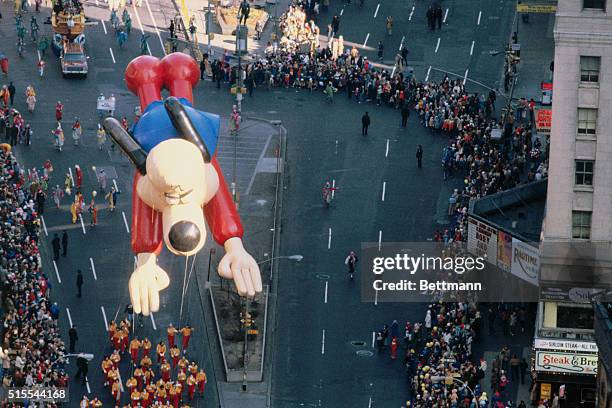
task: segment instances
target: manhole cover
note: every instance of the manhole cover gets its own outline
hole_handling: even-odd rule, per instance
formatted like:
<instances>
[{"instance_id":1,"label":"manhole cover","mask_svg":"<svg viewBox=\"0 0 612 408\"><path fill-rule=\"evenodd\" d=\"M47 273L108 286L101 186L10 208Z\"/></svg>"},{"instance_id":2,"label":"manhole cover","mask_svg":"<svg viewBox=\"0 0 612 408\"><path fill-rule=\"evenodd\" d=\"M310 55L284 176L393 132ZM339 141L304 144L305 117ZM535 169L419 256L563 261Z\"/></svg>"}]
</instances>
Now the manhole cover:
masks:
<instances>
[{"instance_id":1,"label":"manhole cover","mask_svg":"<svg viewBox=\"0 0 612 408\"><path fill-rule=\"evenodd\" d=\"M351 341L350 343L354 346L364 346L367 344L363 341Z\"/></svg>"},{"instance_id":2,"label":"manhole cover","mask_svg":"<svg viewBox=\"0 0 612 408\"><path fill-rule=\"evenodd\" d=\"M330 279L330 275L324 274L317 274L314 276L318 279L322 280L326 280Z\"/></svg>"},{"instance_id":3,"label":"manhole cover","mask_svg":"<svg viewBox=\"0 0 612 408\"><path fill-rule=\"evenodd\" d=\"M366 350L358 350L357 352L356 350L356 355L362 357L371 357L373 356L373 352Z\"/></svg>"}]
</instances>

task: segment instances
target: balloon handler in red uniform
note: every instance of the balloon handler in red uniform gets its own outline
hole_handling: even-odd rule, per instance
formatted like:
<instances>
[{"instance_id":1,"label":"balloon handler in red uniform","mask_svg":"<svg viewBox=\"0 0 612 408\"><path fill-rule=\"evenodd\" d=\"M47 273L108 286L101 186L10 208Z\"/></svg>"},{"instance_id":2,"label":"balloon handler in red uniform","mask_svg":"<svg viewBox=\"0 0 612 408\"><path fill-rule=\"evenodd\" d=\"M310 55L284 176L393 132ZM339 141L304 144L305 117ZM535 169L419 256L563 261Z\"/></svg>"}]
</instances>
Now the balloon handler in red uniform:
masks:
<instances>
[{"instance_id":1,"label":"balloon handler in red uniform","mask_svg":"<svg viewBox=\"0 0 612 408\"><path fill-rule=\"evenodd\" d=\"M140 56L128 63L125 74L127 87L139 97L143 113L130 136L115 118L107 118L104 122L105 130L125 152L136 168L133 185L131 243L133 251L137 254L137 265L129 280L129 291L134 311L146 315L159 310L159 293L171 283L168 274L158 266L156 259L164 243L172 253L182 256L193 256L203 247L206 237L205 217L216 242L224 247L226 253L219 263L218 274L227 279L233 279L239 294L251 296L261 292L262 286L259 268L252 256L246 252L242 242L243 227L215 156L220 120L217 115L196 110L192 104L193 96L192 89L200 78L199 66L193 58L183 53L173 53L160 60L151 56ZM161 89L166 88L171 96L162 102Z\"/></svg>"}]
</instances>

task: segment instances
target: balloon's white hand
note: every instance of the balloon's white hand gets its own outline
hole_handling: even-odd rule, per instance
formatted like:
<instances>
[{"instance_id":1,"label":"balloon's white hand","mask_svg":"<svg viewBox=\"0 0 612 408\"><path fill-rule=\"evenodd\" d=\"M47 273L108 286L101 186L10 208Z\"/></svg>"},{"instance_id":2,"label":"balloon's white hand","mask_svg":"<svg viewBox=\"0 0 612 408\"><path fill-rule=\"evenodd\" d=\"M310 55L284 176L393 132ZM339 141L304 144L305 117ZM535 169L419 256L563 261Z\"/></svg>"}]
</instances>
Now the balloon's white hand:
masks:
<instances>
[{"instance_id":1,"label":"balloon's white hand","mask_svg":"<svg viewBox=\"0 0 612 408\"><path fill-rule=\"evenodd\" d=\"M170 282L168 274L161 268L157 265L155 253L140 253L137 259L137 267L130 277L129 286L130 297L135 313L143 313L146 317L152 312L157 312L159 309L159 292L168 287Z\"/></svg>"},{"instance_id":2,"label":"balloon's white hand","mask_svg":"<svg viewBox=\"0 0 612 408\"><path fill-rule=\"evenodd\" d=\"M262 293L262 284L260 271L256 261L245 249L240 238L231 238L224 243L226 253L221 260L218 267L218 272L221 277L234 280L239 295L252 297L257 293Z\"/></svg>"}]
</instances>

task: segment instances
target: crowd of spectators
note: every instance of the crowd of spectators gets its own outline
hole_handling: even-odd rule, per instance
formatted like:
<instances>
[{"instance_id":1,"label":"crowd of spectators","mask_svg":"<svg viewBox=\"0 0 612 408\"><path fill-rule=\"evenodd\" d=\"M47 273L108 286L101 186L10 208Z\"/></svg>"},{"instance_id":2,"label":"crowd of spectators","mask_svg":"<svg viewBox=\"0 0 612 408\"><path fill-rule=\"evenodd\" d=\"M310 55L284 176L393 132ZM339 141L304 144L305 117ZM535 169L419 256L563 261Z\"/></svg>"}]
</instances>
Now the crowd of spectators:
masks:
<instances>
[{"instance_id":1,"label":"crowd of spectators","mask_svg":"<svg viewBox=\"0 0 612 408\"><path fill-rule=\"evenodd\" d=\"M41 258L39 252L39 219L34 198L29 189L25 170L20 166L6 144L0 152L0 274L3 321L2 346L0 350L2 383L6 387L22 387L35 385L65 387L68 383L68 377L63 368L63 363L57 360L66 351L58 329L59 307L49 299L51 284L42 271ZM56 406L49 403L45 406Z\"/></svg>"}]
</instances>

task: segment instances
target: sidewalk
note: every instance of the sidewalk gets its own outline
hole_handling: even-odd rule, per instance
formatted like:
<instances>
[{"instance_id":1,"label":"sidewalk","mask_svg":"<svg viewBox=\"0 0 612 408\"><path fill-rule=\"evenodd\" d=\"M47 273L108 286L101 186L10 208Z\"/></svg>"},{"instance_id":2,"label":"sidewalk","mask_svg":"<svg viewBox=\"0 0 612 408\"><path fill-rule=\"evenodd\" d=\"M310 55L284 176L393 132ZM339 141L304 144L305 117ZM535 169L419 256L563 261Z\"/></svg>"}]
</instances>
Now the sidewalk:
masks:
<instances>
[{"instance_id":1,"label":"sidewalk","mask_svg":"<svg viewBox=\"0 0 612 408\"><path fill-rule=\"evenodd\" d=\"M230 135L227 128L227 118L222 118L219 146L217 156L230 190L235 179L240 212L245 231L243 239L247 249L259 263L265 262L260 266L265 293L266 286L271 286L270 262L265 261L275 256L272 245L275 233L277 164L279 137L285 136L280 127L262 120L245 119L237 136ZM218 380L216 386L219 394L220 406L228 408L249 406L255 408L266 407L270 373L269 366L272 355L270 343L272 339L274 315L274 287L266 305L265 295L258 296L258 306L249 310L255 320L259 333L256 338L248 342L248 370L253 373L260 368L263 360L263 382L249 382L245 392L241 382L227 382L226 367L235 381L237 376L241 378L244 342L241 333L238 313L245 307L237 300L233 283L221 280L216 273L217 265L223 254L222 248L212 258L209 284L204 277L198 280L200 301L205 304L208 336L212 348L220 358L216 358L215 369ZM203 250L203 254L210 254L211 243ZM208 286L214 295L214 311L211 299ZM212 323L214 318L213 313L217 316L217 325ZM224 352L222 357L221 344Z\"/></svg>"},{"instance_id":2,"label":"sidewalk","mask_svg":"<svg viewBox=\"0 0 612 408\"><path fill-rule=\"evenodd\" d=\"M529 23L524 23L520 15L517 15L518 23L518 42L521 48L520 54L521 58L518 68L518 80L514 90L514 98L524 97L528 100L532 98L539 103L541 95L540 88L540 82L551 80L550 63L554 58L554 42L553 31L555 19L555 14L547 14L531 13L529 16ZM513 29L516 30L516 20ZM503 83L503 76L500 83Z\"/></svg>"}]
</instances>

